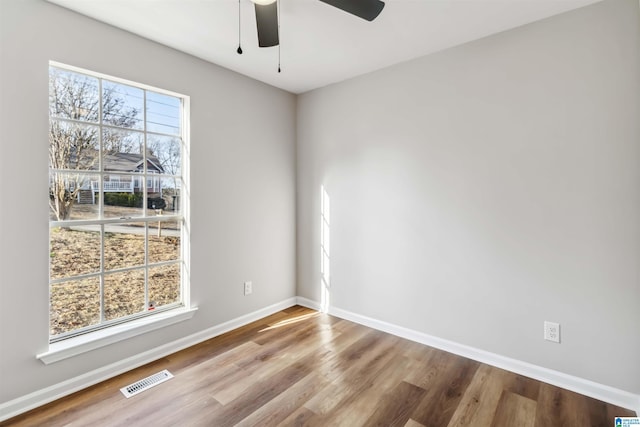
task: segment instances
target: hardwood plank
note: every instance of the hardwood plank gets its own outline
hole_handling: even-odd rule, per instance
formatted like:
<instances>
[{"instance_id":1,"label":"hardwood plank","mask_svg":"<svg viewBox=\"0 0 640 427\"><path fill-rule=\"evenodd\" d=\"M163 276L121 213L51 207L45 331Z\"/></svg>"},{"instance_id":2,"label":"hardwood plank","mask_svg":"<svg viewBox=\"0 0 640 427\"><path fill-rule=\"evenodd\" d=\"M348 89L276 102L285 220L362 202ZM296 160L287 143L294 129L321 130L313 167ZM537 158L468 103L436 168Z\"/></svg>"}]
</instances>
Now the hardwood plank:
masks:
<instances>
[{"instance_id":1,"label":"hardwood plank","mask_svg":"<svg viewBox=\"0 0 640 427\"><path fill-rule=\"evenodd\" d=\"M275 426L282 422L295 412L299 408L312 396L327 383L315 373L311 373L285 391L249 415L238 423L237 426Z\"/></svg>"},{"instance_id":2,"label":"hardwood plank","mask_svg":"<svg viewBox=\"0 0 640 427\"><path fill-rule=\"evenodd\" d=\"M512 373L418 344L344 320L295 306L166 357L4 422L0 426L123 426L151 424L155 426L251 426L340 426L351 427L376 425L413 427L446 426L554 426L612 425L614 416L636 416L633 412ZM124 398L118 389L166 368L174 374L174 378L129 399Z\"/></svg>"},{"instance_id":3,"label":"hardwood plank","mask_svg":"<svg viewBox=\"0 0 640 427\"><path fill-rule=\"evenodd\" d=\"M240 343L250 341L256 333L268 326L268 324L258 321L243 327L218 336L168 356L167 357L171 364L173 372L178 373L183 369L193 365L196 365L217 355L225 352L233 348Z\"/></svg>"},{"instance_id":4,"label":"hardwood plank","mask_svg":"<svg viewBox=\"0 0 640 427\"><path fill-rule=\"evenodd\" d=\"M468 426L489 426L493 419L504 385L503 371L486 365L481 365L476 372L448 425L449 427Z\"/></svg>"},{"instance_id":5,"label":"hardwood plank","mask_svg":"<svg viewBox=\"0 0 640 427\"><path fill-rule=\"evenodd\" d=\"M531 399L535 401L537 400L541 382L517 374L504 371L507 375L507 385L505 390L515 393L523 397Z\"/></svg>"},{"instance_id":6,"label":"hardwood plank","mask_svg":"<svg viewBox=\"0 0 640 427\"><path fill-rule=\"evenodd\" d=\"M254 386L245 393L227 404L223 406L222 410L217 413L213 421L217 427L233 426L285 391L310 373L311 369L305 361L301 361L287 367L274 375L268 377L256 382Z\"/></svg>"},{"instance_id":7,"label":"hardwood plank","mask_svg":"<svg viewBox=\"0 0 640 427\"><path fill-rule=\"evenodd\" d=\"M428 349L429 350L417 354L413 354L412 358L422 365L423 369L413 369L408 371L404 379L404 381L425 389L429 388L431 383L437 378L439 374L444 368L448 362L447 353L438 350Z\"/></svg>"},{"instance_id":8,"label":"hardwood plank","mask_svg":"<svg viewBox=\"0 0 640 427\"><path fill-rule=\"evenodd\" d=\"M282 312L287 314L288 315L294 315L298 313L317 313L317 311L309 308L298 305L294 305L290 307L282 310Z\"/></svg>"},{"instance_id":9,"label":"hardwood plank","mask_svg":"<svg viewBox=\"0 0 640 427\"><path fill-rule=\"evenodd\" d=\"M253 341L262 345L270 343L279 342L284 346L288 343L296 341L296 337L305 337L310 335L317 330L322 323L327 324L326 318L317 313L303 315L305 316L301 318L289 319L282 320L274 324L271 324L259 331L257 335L253 337Z\"/></svg>"},{"instance_id":10,"label":"hardwood plank","mask_svg":"<svg viewBox=\"0 0 640 427\"><path fill-rule=\"evenodd\" d=\"M494 427L512 426L525 427L534 427L536 408L537 406L536 401L505 390L502 394L497 407L491 426Z\"/></svg>"},{"instance_id":11,"label":"hardwood plank","mask_svg":"<svg viewBox=\"0 0 640 427\"><path fill-rule=\"evenodd\" d=\"M607 419L612 420L616 417L635 417L639 415L634 411L629 409L625 409L611 404L606 404L607 412Z\"/></svg>"},{"instance_id":12,"label":"hardwood plank","mask_svg":"<svg viewBox=\"0 0 640 427\"><path fill-rule=\"evenodd\" d=\"M536 412L536 420L535 425L540 427L553 425L574 426L589 425L590 419L593 415L590 411L585 397L569 391L547 384L542 383L540 389L540 395L538 401L538 409Z\"/></svg>"},{"instance_id":13,"label":"hardwood plank","mask_svg":"<svg viewBox=\"0 0 640 427\"><path fill-rule=\"evenodd\" d=\"M402 382L402 378L411 361L407 358L398 354L394 350L381 367L378 373L374 376L367 379L367 385L362 388L360 392L351 395L335 410L324 419L330 420L332 425L362 425L366 424L367 420L380 406L385 405L385 400L388 394ZM401 347L405 343L401 342L393 348L401 354ZM384 413L378 413L378 417L385 417ZM410 387L416 387L414 386L407 383Z\"/></svg>"},{"instance_id":14,"label":"hardwood plank","mask_svg":"<svg viewBox=\"0 0 640 427\"><path fill-rule=\"evenodd\" d=\"M409 421L411 413L422 400L426 392L423 388L418 387L412 384L402 381L392 390L383 397L380 403L375 411L363 425L368 427L373 426L390 427L395 426L402 427Z\"/></svg>"},{"instance_id":15,"label":"hardwood plank","mask_svg":"<svg viewBox=\"0 0 640 427\"><path fill-rule=\"evenodd\" d=\"M474 361L457 356L447 354L450 360L429 384L427 393L421 402L412 413L411 418L426 426L446 426L454 414L461 401L464 394L480 365L479 363Z\"/></svg>"},{"instance_id":16,"label":"hardwood plank","mask_svg":"<svg viewBox=\"0 0 640 427\"><path fill-rule=\"evenodd\" d=\"M589 410L589 418L592 426L603 426L607 425L614 426L613 417L609 418L607 412L606 404L604 402L598 401L594 399L589 399L587 403Z\"/></svg>"},{"instance_id":17,"label":"hardwood plank","mask_svg":"<svg viewBox=\"0 0 640 427\"><path fill-rule=\"evenodd\" d=\"M98 419L94 421L89 417L83 420L83 425L104 425L128 427L149 424L155 426L173 426L182 425L185 413L189 413L189 426L203 426L210 425L215 418L215 414L222 409L222 405L206 394L197 397L194 393L178 396L173 396L169 387L165 388L170 391L163 396L156 394L156 399L150 399L136 403L136 405L144 405L146 411L113 411L106 420Z\"/></svg>"},{"instance_id":18,"label":"hardwood plank","mask_svg":"<svg viewBox=\"0 0 640 427\"><path fill-rule=\"evenodd\" d=\"M293 362L301 359L314 352L318 352L325 343L317 339L317 333L311 333L314 329L312 324L305 327L297 326L278 332L287 339L273 339L260 346L259 350L253 353L248 353L245 358L236 362L241 369L236 374L217 384L211 392L219 402L226 404L237 398L244 393L261 377L269 376L285 368Z\"/></svg>"},{"instance_id":19,"label":"hardwood plank","mask_svg":"<svg viewBox=\"0 0 640 427\"><path fill-rule=\"evenodd\" d=\"M377 331L372 331L348 347L334 359L334 363L328 363L332 368L324 372L324 376L332 382L331 386L322 391L304 405L318 415L310 421L318 420L329 414L336 418L339 411L356 399L359 394L371 386L374 379L384 367L387 362L393 358L393 354L391 350L398 340Z\"/></svg>"},{"instance_id":20,"label":"hardwood plank","mask_svg":"<svg viewBox=\"0 0 640 427\"><path fill-rule=\"evenodd\" d=\"M310 418L314 416L314 413L305 407L304 406L299 408L288 417L280 423L279 422L278 426L296 427L309 426L309 422Z\"/></svg>"}]
</instances>

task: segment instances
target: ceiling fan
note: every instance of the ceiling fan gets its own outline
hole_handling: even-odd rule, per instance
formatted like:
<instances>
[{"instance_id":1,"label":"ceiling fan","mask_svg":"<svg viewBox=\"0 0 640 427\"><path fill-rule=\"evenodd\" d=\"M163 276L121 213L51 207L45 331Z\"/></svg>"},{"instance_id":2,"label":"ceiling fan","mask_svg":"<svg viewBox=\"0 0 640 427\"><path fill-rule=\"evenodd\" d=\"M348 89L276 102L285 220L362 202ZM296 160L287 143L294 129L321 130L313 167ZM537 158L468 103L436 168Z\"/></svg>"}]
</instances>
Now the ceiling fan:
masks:
<instances>
[{"instance_id":1,"label":"ceiling fan","mask_svg":"<svg viewBox=\"0 0 640 427\"><path fill-rule=\"evenodd\" d=\"M254 4L255 8L256 19L259 47L270 47L279 45L279 32L278 19L277 0L251 0ZM386 4L380 0L319 0L325 3L368 21L373 21L380 13Z\"/></svg>"}]
</instances>

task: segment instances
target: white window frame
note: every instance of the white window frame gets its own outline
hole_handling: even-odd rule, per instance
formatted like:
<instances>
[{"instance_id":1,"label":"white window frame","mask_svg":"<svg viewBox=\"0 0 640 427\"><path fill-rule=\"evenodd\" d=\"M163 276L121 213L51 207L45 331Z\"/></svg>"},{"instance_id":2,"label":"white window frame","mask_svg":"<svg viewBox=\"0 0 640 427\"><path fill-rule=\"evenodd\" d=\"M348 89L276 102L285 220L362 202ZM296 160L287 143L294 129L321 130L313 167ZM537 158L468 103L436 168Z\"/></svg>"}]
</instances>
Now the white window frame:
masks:
<instances>
[{"instance_id":1,"label":"white window frame","mask_svg":"<svg viewBox=\"0 0 640 427\"><path fill-rule=\"evenodd\" d=\"M180 209L178 214L165 214L162 219L177 221L181 223L180 257L178 261L157 262L151 263L146 260L143 268L147 270L151 267L173 264L180 264L180 302L168 304L153 311L142 312L112 320L105 321L103 304L101 295L101 319L100 323L50 337L49 351L36 356L45 363L50 363L161 327L191 318L197 309L190 306L190 246L189 237L190 233L189 132L190 98L185 95L53 61L49 61L49 66L72 72L83 74L91 77L132 86L143 90L180 98L182 103L181 132L180 137L182 141ZM74 225L98 225L103 236L106 225L132 221L147 223L157 222L157 217L148 216L147 201L147 192L143 191L144 216L128 219L105 218L103 213L104 205L100 201L98 218L94 220L49 221L49 229ZM49 285L56 283L88 277L100 277L101 293L105 275L111 272L105 270L103 261L99 272L61 279L49 279ZM111 126L102 123L102 114L98 124L81 122L97 126L101 129ZM145 119L144 135L165 135L160 132L147 131ZM172 178L172 175L157 174L153 179ZM94 173L104 179L104 171L100 169ZM148 279L145 273L145 294L147 294ZM141 267L133 267L116 270L121 271L137 269ZM146 227L145 241L148 241L149 227ZM104 239L101 239L102 251L104 253ZM145 177L131 177L146 181Z\"/></svg>"}]
</instances>

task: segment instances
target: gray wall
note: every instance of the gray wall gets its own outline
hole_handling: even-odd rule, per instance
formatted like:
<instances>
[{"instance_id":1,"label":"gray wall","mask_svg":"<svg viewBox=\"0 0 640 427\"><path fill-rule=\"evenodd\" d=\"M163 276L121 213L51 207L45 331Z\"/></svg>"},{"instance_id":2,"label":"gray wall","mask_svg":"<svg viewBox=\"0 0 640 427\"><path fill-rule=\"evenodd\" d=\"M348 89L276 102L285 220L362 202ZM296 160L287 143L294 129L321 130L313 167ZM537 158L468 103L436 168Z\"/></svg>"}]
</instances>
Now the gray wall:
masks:
<instances>
[{"instance_id":1,"label":"gray wall","mask_svg":"<svg viewBox=\"0 0 640 427\"><path fill-rule=\"evenodd\" d=\"M309 93L298 98L298 295L319 301L320 187L324 183L331 199L331 305L356 313L640 394L640 101L640 26L637 0L607 1ZM542 340L544 319L561 323L562 344Z\"/></svg>"},{"instance_id":2,"label":"gray wall","mask_svg":"<svg viewBox=\"0 0 640 427\"><path fill-rule=\"evenodd\" d=\"M0 282L0 402L7 401L237 317L295 296L295 96L39 0L0 0L1 58L0 95ZM35 355L48 349L48 216L47 212L48 64L49 59L186 94L191 97L192 264L192 303L200 309L191 320L48 366L35 359ZM241 288L244 280L253 280L254 294L244 298Z\"/></svg>"}]
</instances>

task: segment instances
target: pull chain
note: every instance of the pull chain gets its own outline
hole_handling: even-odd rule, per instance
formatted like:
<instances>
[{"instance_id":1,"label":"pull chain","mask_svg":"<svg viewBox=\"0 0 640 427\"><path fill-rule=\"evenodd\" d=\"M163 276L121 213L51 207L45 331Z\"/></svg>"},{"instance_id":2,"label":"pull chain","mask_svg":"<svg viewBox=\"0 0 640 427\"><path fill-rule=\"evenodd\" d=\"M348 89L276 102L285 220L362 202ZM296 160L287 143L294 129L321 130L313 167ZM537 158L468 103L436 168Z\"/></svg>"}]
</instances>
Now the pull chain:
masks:
<instances>
[{"instance_id":1,"label":"pull chain","mask_svg":"<svg viewBox=\"0 0 640 427\"><path fill-rule=\"evenodd\" d=\"M240 0L238 0L238 46L237 51L238 55L243 53L241 46L241 7Z\"/></svg>"},{"instance_id":2,"label":"pull chain","mask_svg":"<svg viewBox=\"0 0 640 427\"><path fill-rule=\"evenodd\" d=\"M279 37L278 50L278 73L282 72L281 71L281 41L282 39L280 29L281 15L280 8L280 4L281 0L277 0L278 16L278 33Z\"/></svg>"}]
</instances>

